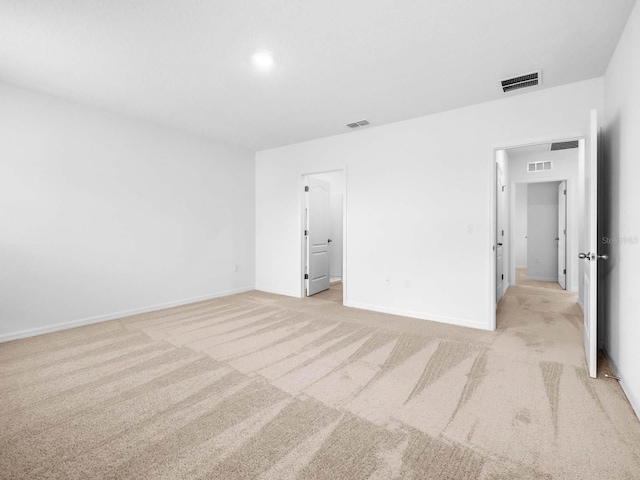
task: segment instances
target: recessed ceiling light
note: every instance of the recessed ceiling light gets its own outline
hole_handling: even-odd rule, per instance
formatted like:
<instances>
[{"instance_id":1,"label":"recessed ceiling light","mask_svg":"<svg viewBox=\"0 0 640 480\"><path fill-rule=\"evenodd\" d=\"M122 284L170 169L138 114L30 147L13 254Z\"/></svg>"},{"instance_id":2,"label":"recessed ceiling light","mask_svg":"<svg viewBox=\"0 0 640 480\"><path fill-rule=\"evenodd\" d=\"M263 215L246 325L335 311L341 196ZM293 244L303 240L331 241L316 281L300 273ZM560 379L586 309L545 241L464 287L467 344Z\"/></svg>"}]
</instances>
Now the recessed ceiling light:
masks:
<instances>
[{"instance_id":1,"label":"recessed ceiling light","mask_svg":"<svg viewBox=\"0 0 640 480\"><path fill-rule=\"evenodd\" d=\"M263 51L255 53L252 57L253 64L257 67L261 69L268 69L273 66L274 60L272 54L268 52Z\"/></svg>"}]
</instances>

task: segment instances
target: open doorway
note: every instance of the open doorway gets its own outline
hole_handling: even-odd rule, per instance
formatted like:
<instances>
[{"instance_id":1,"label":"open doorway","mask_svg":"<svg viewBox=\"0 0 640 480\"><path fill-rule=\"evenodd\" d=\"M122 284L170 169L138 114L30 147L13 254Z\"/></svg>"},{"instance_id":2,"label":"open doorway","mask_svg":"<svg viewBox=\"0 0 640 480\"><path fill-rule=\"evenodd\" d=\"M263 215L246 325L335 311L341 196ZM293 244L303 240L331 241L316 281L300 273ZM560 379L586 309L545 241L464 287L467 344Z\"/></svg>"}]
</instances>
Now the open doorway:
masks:
<instances>
[{"instance_id":1,"label":"open doorway","mask_svg":"<svg viewBox=\"0 0 640 480\"><path fill-rule=\"evenodd\" d=\"M515 259L515 284L565 290L567 285L567 188L567 180L562 181L523 183L515 183L514 222L514 233L512 241Z\"/></svg>"},{"instance_id":2,"label":"open doorway","mask_svg":"<svg viewBox=\"0 0 640 480\"><path fill-rule=\"evenodd\" d=\"M509 211L506 216L509 220L507 228L509 244L514 236L516 183L566 182L566 239L564 256L566 260L565 291L561 290L553 294L566 299L576 316L582 317L582 335L589 376L596 378L598 349L597 336L598 331L597 260L608 260L608 255L599 254L597 229L598 225L598 139L599 131L597 110L591 110L590 115L590 127L588 136L561 137L529 142L520 142L509 145L495 146L492 161L492 171L496 172L496 164L503 161L507 168L506 181L510 195ZM493 328L501 328L498 320L502 305L506 305L510 302L499 302L496 293L499 275L496 248L501 238L498 234L500 190L497 175L492 180L492 230L491 235L495 262L491 267L493 297L496 301L496 308L493 312ZM510 273L507 287L516 283L515 248L510 248L508 259ZM571 156L570 162L560 162L551 158L527 158L527 154L550 155L561 153ZM549 290L538 289L536 302L550 301ZM514 164L518 151L526 153L520 159L520 167ZM515 298L522 289L518 286L508 295ZM505 322L504 309L501 322ZM567 319L570 323L574 321L573 317ZM531 232L526 232L529 241ZM563 167L570 171L562 172Z\"/></svg>"},{"instance_id":3,"label":"open doorway","mask_svg":"<svg viewBox=\"0 0 640 480\"><path fill-rule=\"evenodd\" d=\"M510 277L516 285L520 276L521 281L548 282L545 286L576 292L579 286L579 277L577 256L579 234L578 230L579 206L578 192L580 155L577 140L573 141L552 142L507 150L509 166L509 181L512 188L510 203L511 207L510 223L511 239ZM525 267L526 273L518 269Z\"/></svg>"},{"instance_id":4,"label":"open doorway","mask_svg":"<svg viewBox=\"0 0 640 480\"><path fill-rule=\"evenodd\" d=\"M501 242L503 251L502 270L496 270L496 286L498 286L498 275L504 275L505 282L504 291L511 285L526 284L576 292L579 288L578 262L575 258L578 252L578 223L579 213L578 184L580 156L577 139L496 150L496 162L499 176L502 172L503 179L496 178L496 262Z\"/></svg>"},{"instance_id":5,"label":"open doorway","mask_svg":"<svg viewBox=\"0 0 640 480\"><path fill-rule=\"evenodd\" d=\"M346 184L344 170L326 172L303 175L304 192L303 203L303 223L304 227L303 238L303 279L302 296L331 301L344 305L344 235Z\"/></svg>"}]
</instances>

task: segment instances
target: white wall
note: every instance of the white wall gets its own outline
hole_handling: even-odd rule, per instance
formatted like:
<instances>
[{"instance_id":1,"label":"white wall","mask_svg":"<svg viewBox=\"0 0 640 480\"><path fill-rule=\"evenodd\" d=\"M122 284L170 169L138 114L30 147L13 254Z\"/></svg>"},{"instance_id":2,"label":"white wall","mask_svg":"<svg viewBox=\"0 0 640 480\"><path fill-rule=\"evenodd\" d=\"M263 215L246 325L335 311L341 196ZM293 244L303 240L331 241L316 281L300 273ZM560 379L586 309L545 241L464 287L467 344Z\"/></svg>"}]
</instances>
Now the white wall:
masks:
<instances>
[{"instance_id":1,"label":"white wall","mask_svg":"<svg viewBox=\"0 0 640 480\"><path fill-rule=\"evenodd\" d=\"M617 373L622 379L621 384L640 417L640 308L637 295L640 279L640 204L638 189L640 182L640 86L638 82L640 75L640 6L636 4L606 72L605 83L606 112L604 130L604 158L600 168L600 187L602 234L612 240L602 244L600 254L607 253L611 259L598 263L603 291L599 298L603 298L604 348Z\"/></svg>"},{"instance_id":2,"label":"white wall","mask_svg":"<svg viewBox=\"0 0 640 480\"><path fill-rule=\"evenodd\" d=\"M527 233L528 237L527 246L527 278L537 280L558 281L558 248L555 239L558 235L558 188L559 182L546 182L528 184L527 195Z\"/></svg>"},{"instance_id":3,"label":"white wall","mask_svg":"<svg viewBox=\"0 0 640 480\"><path fill-rule=\"evenodd\" d=\"M514 227L514 237L513 241L515 252L515 264L516 268L527 268L527 184L515 184L515 204Z\"/></svg>"},{"instance_id":4,"label":"white wall","mask_svg":"<svg viewBox=\"0 0 640 480\"><path fill-rule=\"evenodd\" d=\"M254 281L254 155L248 151L217 144L204 139L86 107L0 83L0 230L0 339L4 340L122 315L126 313L253 288Z\"/></svg>"},{"instance_id":5,"label":"white wall","mask_svg":"<svg viewBox=\"0 0 640 480\"><path fill-rule=\"evenodd\" d=\"M330 228L330 237L333 241L330 245L330 276L333 278L342 278L343 246L343 205L344 193L332 193L330 200L330 219L331 223Z\"/></svg>"},{"instance_id":6,"label":"white wall","mask_svg":"<svg viewBox=\"0 0 640 480\"><path fill-rule=\"evenodd\" d=\"M514 149L509 152L510 174L510 181L516 183L554 181L560 178L565 179L575 179L577 182L578 168L578 148L525 154L515 154L514 151L520 149ZM553 166L552 170L532 172L527 172L527 162L552 161Z\"/></svg>"},{"instance_id":7,"label":"white wall","mask_svg":"<svg viewBox=\"0 0 640 480\"><path fill-rule=\"evenodd\" d=\"M579 291L580 268L581 262L577 258L581 236L579 231L581 211L581 206L579 178L579 148L562 150L524 154L516 154L514 150L510 151L510 181L512 185L527 182L541 182L557 180L567 180L567 266L566 289L572 291ZM531 173L527 173L527 162L550 161L554 164L551 171L542 171ZM516 225L517 219L512 216L512 220Z\"/></svg>"},{"instance_id":8,"label":"white wall","mask_svg":"<svg viewBox=\"0 0 640 480\"><path fill-rule=\"evenodd\" d=\"M602 78L559 87L547 89L410 120L260 152L256 156L256 288L292 296L300 296L301 248L301 175L308 173L347 167L346 268L346 305L401 314L488 329L493 328L494 310L494 234L492 221L494 217L495 149L561 137L574 137L588 134L589 110L602 104ZM387 287L385 278L392 279Z\"/></svg>"}]
</instances>

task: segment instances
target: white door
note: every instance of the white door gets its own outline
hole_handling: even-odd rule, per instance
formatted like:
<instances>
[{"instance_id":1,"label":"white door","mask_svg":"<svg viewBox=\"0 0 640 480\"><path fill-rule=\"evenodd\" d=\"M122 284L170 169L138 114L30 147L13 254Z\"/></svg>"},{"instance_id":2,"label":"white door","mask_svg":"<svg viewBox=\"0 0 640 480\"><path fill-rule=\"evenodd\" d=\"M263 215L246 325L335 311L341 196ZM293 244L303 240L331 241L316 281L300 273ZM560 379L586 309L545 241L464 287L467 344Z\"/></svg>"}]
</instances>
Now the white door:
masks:
<instances>
[{"instance_id":1,"label":"white door","mask_svg":"<svg viewBox=\"0 0 640 480\"><path fill-rule=\"evenodd\" d=\"M559 183L558 192L558 234L557 238L558 244L558 282L563 289L566 289L566 214L567 212L566 181L564 181Z\"/></svg>"},{"instance_id":2,"label":"white door","mask_svg":"<svg viewBox=\"0 0 640 480\"><path fill-rule=\"evenodd\" d=\"M597 360L597 313L598 309L597 288L597 262L599 258L607 258L606 256L598 257L597 224L597 186L598 152L598 131L597 110L591 110L591 123L588 155L584 155L584 166L581 170L581 176L580 180L584 186L583 205L584 211L582 216L584 223L582 230L585 236L583 251L579 255L583 262L583 272L582 287L584 313L584 344L590 377L596 378Z\"/></svg>"},{"instance_id":3,"label":"white door","mask_svg":"<svg viewBox=\"0 0 640 480\"><path fill-rule=\"evenodd\" d=\"M308 176L307 183L307 264L307 297L329 288L330 282L329 241L330 229L330 183Z\"/></svg>"},{"instance_id":4,"label":"white door","mask_svg":"<svg viewBox=\"0 0 640 480\"><path fill-rule=\"evenodd\" d=\"M497 190L496 213L497 219L496 224L497 228L496 235L496 303L498 303L502 297L504 292L504 258L503 249L505 229L505 216L506 198L504 173L500 165L496 163Z\"/></svg>"}]
</instances>

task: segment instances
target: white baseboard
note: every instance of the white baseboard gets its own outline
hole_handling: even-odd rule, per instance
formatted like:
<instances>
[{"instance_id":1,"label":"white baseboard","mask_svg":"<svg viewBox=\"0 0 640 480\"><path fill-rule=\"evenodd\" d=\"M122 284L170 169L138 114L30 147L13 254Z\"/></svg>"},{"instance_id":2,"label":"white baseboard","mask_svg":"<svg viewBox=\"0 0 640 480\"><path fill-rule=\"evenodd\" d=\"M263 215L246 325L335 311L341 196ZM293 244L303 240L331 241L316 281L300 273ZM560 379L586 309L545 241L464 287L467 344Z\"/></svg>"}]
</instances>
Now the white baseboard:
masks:
<instances>
[{"instance_id":1,"label":"white baseboard","mask_svg":"<svg viewBox=\"0 0 640 480\"><path fill-rule=\"evenodd\" d=\"M265 287L255 286L255 290L267 293L297 298L301 298L300 293L301 292L295 292L283 291L269 288Z\"/></svg>"},{"instance_id":2,"label":"white baseboard","mask_svg":"<svg viewBox=\"0 0 640 480\"><path fill-rule=\"evenodd\" d=\"M620 371L620 370L616 364L612 359L604 347L602 350L607 360L613 371L616 376L621 378L620 383L621 387L625 394L631 406L640 421L640 399L636 398L630 390L625 386L624 377L624 373Z\"/></svg>"},{"instance_id":3,"label":"white baseboard","mask_svg":"<svg viewBox=\"0 0 640 480\"><path fill-rule=\"evenodd\" d=\"M41 335L54 332L121 318L142 313L146 313L173 307L199 302L254 290L253 286L241 288L174 301L123 311L101 315L40 327L14 332L6 333L0 335L0 343Z\"/></svg>"},{"instance_id":4,"label":"white baseboard","mask_svg":"<svg viewBox=\"0 0 640 480\"><path fill-rule=\"evenodd\" d=\"M478 329L491 331L493 330L490 326L464 319L427 314L422 312L417 312L374 305L357 302L348 302L344 301L344 306L354 308L378 312L430 321L458 326Z\"/></svg>"},{"instance_id":5,"label":"white baseboard","mask_svg":"<svg viewBox=\"0 0 640 480\"><path fill-rule=\"evenodd\" d=\"M578 305L583 315L585 314L584 309L584 307L580 298L578 297L577 301L577 305Z\"/></svg>"}]
</instances>

